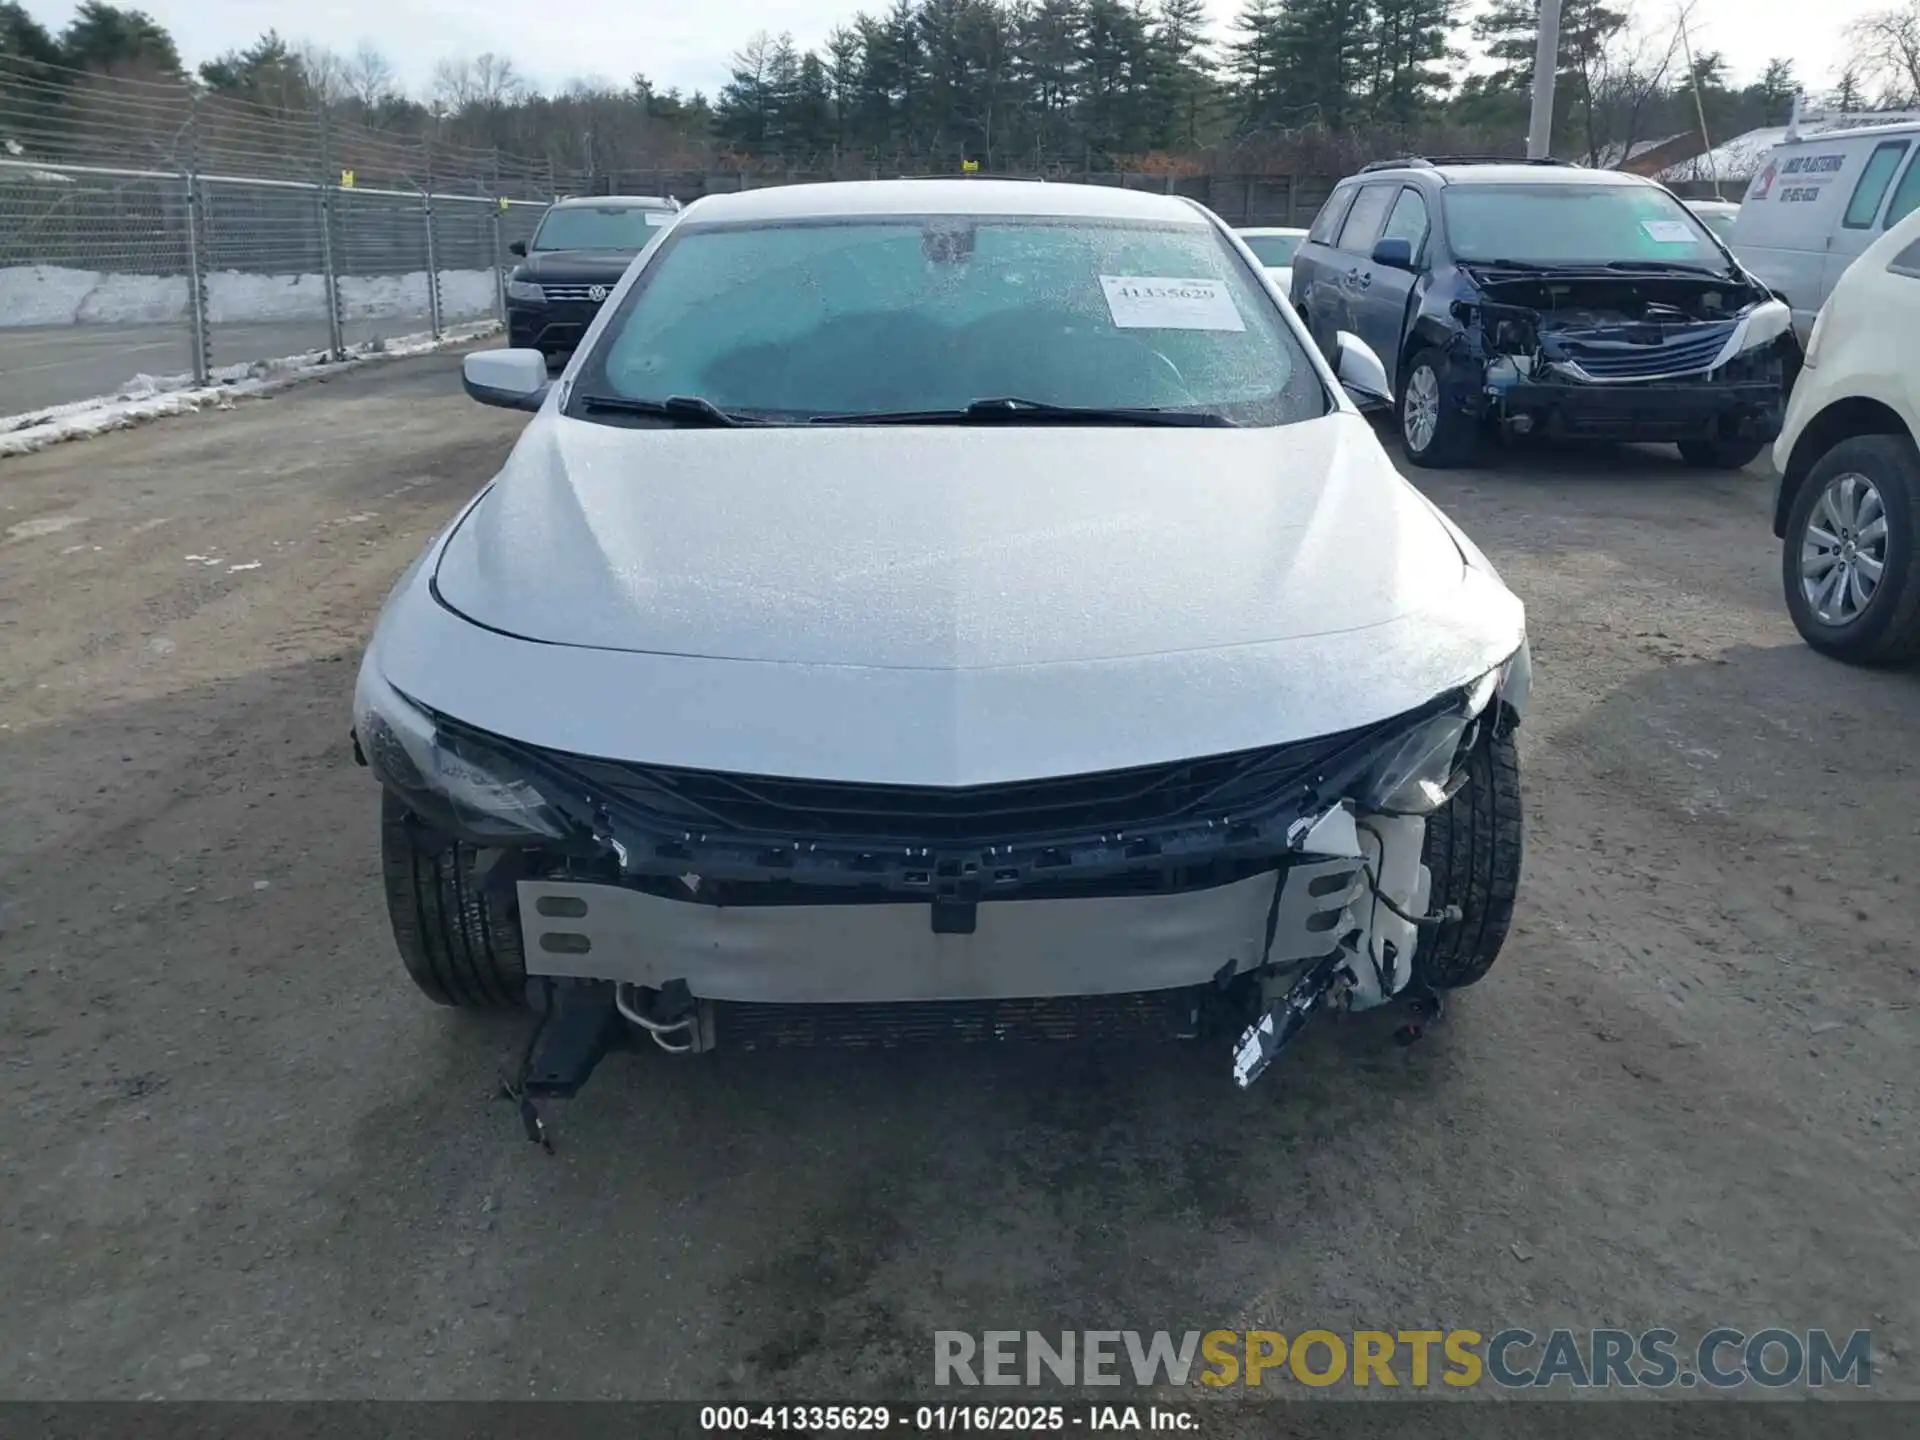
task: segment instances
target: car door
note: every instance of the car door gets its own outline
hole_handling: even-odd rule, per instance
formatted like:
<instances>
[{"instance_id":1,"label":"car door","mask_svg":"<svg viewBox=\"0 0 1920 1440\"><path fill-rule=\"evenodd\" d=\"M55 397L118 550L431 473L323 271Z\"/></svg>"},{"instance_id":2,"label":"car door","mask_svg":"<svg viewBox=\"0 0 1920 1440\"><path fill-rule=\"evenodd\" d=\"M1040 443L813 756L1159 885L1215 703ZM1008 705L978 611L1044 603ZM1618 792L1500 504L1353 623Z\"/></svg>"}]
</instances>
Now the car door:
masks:
<instances>
[{"instance_id":1,"label":"car door","mask_svg":"<svg viewBox=\"0 0 1920 1440\"><path fill-rule=\"evenodd\" d=\"M1354 183L1344 183L1334 190L1315 217L1306 240L1294 258L1290 299L1311 330L1311 316L1314 291L1322 284L1338 284L1337 253L1331 248L1358 188Z\"/></svg>"},{"instance_id":2,"label":"car door","mask_svg":"<svg viewBox=\"0 0 1920 1440\"><path fill-rule=\"evenodd\" d=\"M1342 331L1358 332L1358 298L1371 281L1371 250L1402 183L1396 180L1362 184L1341 224L1339 233L1326 257L1326 273L1317 279L1310 297L1308 325L1324 354L1332 356L1336 334Z\"/></svg>"},{"instance_id":3,"label":"car door","mask_svg":"<svg viewBox=\"0 0 1920 1440\"><path fill-rule=\"evenodd\" d=\"M1830 240L1822 274L1820 300L1822 304L1846 269L1881 233L1877 222L1891 186L1913 144L1910 138L1889 139L1875 145L1866 160Z\"/></svg>"},{"instance_id":4,"label":"car door","mask_svg":"<svg viewBox=\"0 0 1920 1440\"><path fill-rule=\"evenodd\" d=\"M1369 254L1358 264L1358 275L1350 292L1354 324L1351 328L1380 358L1396 394L1404 323L1410 296L1421 268L1430 219L1425 199L1418 186L1405 185L1394 199L1379 234L1369 245ZM1372 262L1372 247L1389 237L1407 240L1413 262L1408 270Z\"/></svg>"}]
</instances>

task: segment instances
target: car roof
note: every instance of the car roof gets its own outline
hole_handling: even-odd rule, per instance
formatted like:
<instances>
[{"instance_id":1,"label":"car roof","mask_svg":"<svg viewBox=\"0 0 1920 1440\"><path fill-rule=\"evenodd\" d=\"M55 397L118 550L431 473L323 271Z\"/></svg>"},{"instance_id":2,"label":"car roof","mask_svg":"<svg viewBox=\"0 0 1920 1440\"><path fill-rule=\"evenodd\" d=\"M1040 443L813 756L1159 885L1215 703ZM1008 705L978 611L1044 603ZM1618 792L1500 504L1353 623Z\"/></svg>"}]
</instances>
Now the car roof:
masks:
<instances>
[{"instance_id":1,"label":"car roof","mask_svg":"<svg viewBox=\"0 0 1920 1440\"><path fill-rule=\"evenodd\" d=\"M655 209L675 209L675 202L668 196L608 195L604 196L571 196L554 201L551 209L586 208L607 209L614 208Z\"/></svg>"},{"instance_id":2,"label":"car roof","mask_svg":"<svg viewBox=\"0 0 1920 1440\"><path fill-rule=\"evenodd\" d=\"M1653 186L1656 182L1629 173L1564 164L1494 163L1465 164L1427 163L1362 170L1341 183L1431 177L1443 184L1543 185L1579 184L1601 186Z\"/></svg>"},{"instance_id":3,"label":"car roof","mask_svg":"<svg viewBox=\"0 0 1920 1440\"><path fill-rule=\"evenodd\" d=\"M786 185L704 196L689 206L683 224L763 222L843 217L948 214L1033 216L1055 218L1131 219L1204 225L1207 217L1198 208L1178 197L1106 186L992 180L906 179Z\"/></svg>"},{"instance_id":4,"label":"car roof","mask_svg":"<svg viewBox=\"0 0 1920 1440\"><path fill-rule=\"evenodd\" d=\"M1908 135L1920 129L1920 120L1902 120L1876 125L1865 125L1824 129L1804 132L1792 138L1783 138L1775 148L1783 148L1807 145L1830 146L1835 143L1863 139L1875 139L1891 135Z\"/></svg>"},{"instance_id":5,"label":"car roof","mask_svg":"<svg viewBox=\"0 0 1920 1440\"><path fill-rule=\"evenodd\" d=\"M1305 228L1270 226L1261 227L1243 226L1236 228L1237 233L1247 236L1264 237L1304 237L1309 233Z\"/></svg>"}]
</instances>

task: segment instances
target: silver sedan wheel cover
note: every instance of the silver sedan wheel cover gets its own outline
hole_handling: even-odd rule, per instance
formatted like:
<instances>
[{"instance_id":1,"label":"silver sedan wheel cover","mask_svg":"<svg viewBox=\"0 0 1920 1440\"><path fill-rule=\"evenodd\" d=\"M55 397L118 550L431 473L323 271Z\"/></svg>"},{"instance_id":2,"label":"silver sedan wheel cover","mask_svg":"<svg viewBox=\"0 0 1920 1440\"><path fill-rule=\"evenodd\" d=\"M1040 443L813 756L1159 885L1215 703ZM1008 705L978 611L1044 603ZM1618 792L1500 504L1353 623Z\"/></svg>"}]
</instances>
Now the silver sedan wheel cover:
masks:
<instances>
[{"instance_id":1,"label":"silver sedan wheel cover","mask_svg":"<svg viewBox=\"0 0 1920 1440\"><path fill-rule=\"evenodd\" d=\"M1403 417L1403 436L1409 448L1416 452L1424 452L1432 442L1438 424L1439 412L1439 382L1431 367L1423 365L1415 369L1408 382Z\"/></svg>"},{"instance_id":2,"label":"silver sedan wheel cover","mask_svg":"<svg viewBox=\"0 0 1920 1440\"><path fill-rule=\"evenodd\" d=\"M1857 472L1846 472L1829 480L1813 507L1802 539L1799 565L1802 591L1815 618L1824 625L1844 626L1858 619L1871 602L1883 576L1887 553L1888 527L1883 499L1871 480Z\"/></svg>"}]
</instances>

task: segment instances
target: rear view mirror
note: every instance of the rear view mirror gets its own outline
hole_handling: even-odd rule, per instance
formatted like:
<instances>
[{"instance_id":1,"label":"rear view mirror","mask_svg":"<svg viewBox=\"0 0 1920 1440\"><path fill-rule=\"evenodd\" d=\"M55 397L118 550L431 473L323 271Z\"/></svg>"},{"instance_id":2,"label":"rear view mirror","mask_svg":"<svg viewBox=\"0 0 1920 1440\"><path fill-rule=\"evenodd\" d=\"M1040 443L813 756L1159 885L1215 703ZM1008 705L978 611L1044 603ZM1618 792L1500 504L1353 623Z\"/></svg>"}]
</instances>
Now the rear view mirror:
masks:
<instances>
[{"instance_id":1,"label":"rear view mirror","mask_svg":"<svg viewBox=\"0 0 1920 1440\"><path fill-rule=\"evenodd\" d=\"M528 254L526 241L520 240L514 240L508 246L509 253L518 257L524 257Z\"/></svg>"},{"instance_id":2,"label":"rear view mirror","mask_svg":"<svg viewBox=\"0 0 1920 1440\"><path fill-rule=\"evenodd\" d=\"M1374 247L1371 258L1374 264L1401 270L1411 270L1413 266L1413 248L1410 241L1402 237L1386 237L1379 240Z\"/></svg>"},{"instance_id":3,"label":"rear view mirror","mask_svg":"<svg viewBox=\"0 0 1920 1440\"><path fill-rule=\"evenodd\" d=\"M1381 361L1372 349L1351 332L1341 331L1336 335L1334 361L1336 374L1343 388L1358 407L1367 410L1390 407L1393 399Z\"/></svg>"},{"instance_id":4,"label":"rear view mirror","mask_svg":"<svg viewBox=\"0 0 1920 1440\"><path fill-rule=\"evenodd\" d=\"M477 352L466 356L462 366L463 387L471 398L485 405L529 411L540 410L549 385L546 358L540 351L532 349L503 349Z\"/></svg>"}]
</instances>

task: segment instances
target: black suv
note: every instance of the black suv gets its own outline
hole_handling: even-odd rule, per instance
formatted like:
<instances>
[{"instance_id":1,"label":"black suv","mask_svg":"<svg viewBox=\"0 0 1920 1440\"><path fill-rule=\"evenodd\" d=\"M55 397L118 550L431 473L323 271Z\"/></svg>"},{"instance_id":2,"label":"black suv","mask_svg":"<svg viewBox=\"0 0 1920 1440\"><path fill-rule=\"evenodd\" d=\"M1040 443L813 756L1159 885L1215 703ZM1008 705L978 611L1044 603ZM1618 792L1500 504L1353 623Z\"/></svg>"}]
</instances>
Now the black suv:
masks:
<instances>
[{"instance_id":1,"label":"black suv","mask_svg":"<svg viewBox=\"0 0 1920 1440\"><path fill-rule=\"evenodd\" d=\"M1740 266L1723 244L1665 188L1641 177L1556 163L1407 159L1376 162L1336 186L1293 262L1292 299L1325 354L1334 355L1337 334L1350 331L1376 352L1385 368L1409 458L1423 467L1466 464L1482 436L1492 430L1617 440L1675 442L1690 464L1733 469L1750 462L1780 430L1786 382L1799 363L1788 308Z\"/></svg>"},{"instance_id":2,"label":"black suv","mask_svg":"<svg viewBox=\"0 0 1920 1440\"><path fill-rule=\"evenodd\" d=\"M552 362L572 352L634 257L679 214L678 202L664 197L602 196L558 200L544 214L530 243L515 240L508 249L524 261L511 272L506 285L506 310L509 346L542 350Z\"/></svg>"}]
</instances>

